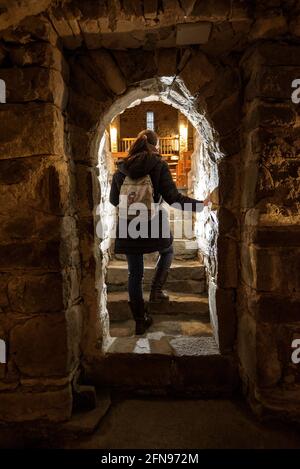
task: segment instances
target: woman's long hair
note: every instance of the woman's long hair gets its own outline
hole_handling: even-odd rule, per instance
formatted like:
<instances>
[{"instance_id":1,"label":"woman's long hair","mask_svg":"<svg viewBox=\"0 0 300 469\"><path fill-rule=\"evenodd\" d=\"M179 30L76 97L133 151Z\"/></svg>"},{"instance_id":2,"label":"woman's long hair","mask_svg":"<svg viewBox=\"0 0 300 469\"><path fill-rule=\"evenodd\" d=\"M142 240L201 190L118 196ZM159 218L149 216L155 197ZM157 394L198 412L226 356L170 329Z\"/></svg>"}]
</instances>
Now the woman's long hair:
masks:
<instances>
[{"instance_id":1,"label":"woman's long hair","mask_svg":"<svg viewBox=\"0 0 300 469\"><path fill-rule=\"evenodd\" d=\"M136 139L129 149L127 158L129 158L133 156L138 153L145 151L149 153L149 154L154 153L159 153L159 152L156 147L158 140L158 135L153 131L149 129L148 129L141 131L138 135Z\"/></svg>"}]
</instances>

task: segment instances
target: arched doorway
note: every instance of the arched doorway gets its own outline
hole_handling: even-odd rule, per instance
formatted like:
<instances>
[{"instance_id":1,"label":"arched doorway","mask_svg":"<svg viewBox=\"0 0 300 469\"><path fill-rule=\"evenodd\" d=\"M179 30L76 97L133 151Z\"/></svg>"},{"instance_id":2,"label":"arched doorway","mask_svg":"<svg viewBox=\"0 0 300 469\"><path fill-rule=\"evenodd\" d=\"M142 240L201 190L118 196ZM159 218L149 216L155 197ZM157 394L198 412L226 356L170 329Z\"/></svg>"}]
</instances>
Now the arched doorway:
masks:
<instances>
[{"instance_id":1,"label":"arched doorway","mask_svg":"<svg viewBox=\"0 0 300 469\"><path fill-rule=\"evenodd\" d=\"M236 215L231 212L231 202L228 192L229 187L226 169L228 156L226 152L235 157L238 150L238 141L233 145L228 143L228 133L231 129L226 120L223 131L219 114L215 112L210 113L211 103L207 97L211 91L201 97L199 93L194 94L196 83L193 76L193 83L189 84L190 74L169 75L149 78L146 73L141 73L142 79L134 83L129 80L126 88L123 81L116 83L116 91L114 95L106 93L100 81L96 86L88 79L90 86L78 89L76 77L77 69L75 66L73 77L76 88L70 96L69 115L72 121L70 139L76 166L80 214L79 219L79 239L82 261L81 294L82 292L84 321L81 342L82 358L81 362L88 376L92 376L92 381L98 378L103 361L106 338L109 334L109 322L106 308L107 294L105 282L106 270L109 257L107 251L109 242L102 254L99 245L102 241L105 247L106 234L109 224L101 225L99 211L102 216L109 187L107 160L101 156L101 152L105 156L105 131L114 117L138 100L157 99L180 110L192 123L201 139L195 140L195 152L191 172L195 197L201 198L205 188L215 196L216 210L208 212L198 225L197 234L201 248L204 252L208 279L210 310L215 340L223 357L228 357L231 361L235 335L235 304L237 281L236 275L237 255L236 223ZM86 55L81 55L80 76L87 61ZM99 171L99 149L102 160L101 171ZM219 149L218 138L220 138L224 154ZM237 186L232 189L238 198ZM200 354L206 351L196 347ZM211 87L218 86L213 80ZM236 113L240 112L236 102ZM174 365L170 362L169 372ZM102 51L94 51L95 56ZM234 165L239 161L234 157ZM101 240L96 234L100 232ZM121 363L118 357L117 366ZM102 203L99 207L100 196Z\"/></svg>"},{"instance_id":2,"label":"arched doorway","mask_svg":"<svg viewBox=\"0 0 300 469\"><path fill-rule=\"evenodd\" d=\"M195 129L195 145L192 160L189 188L194 197L203 199L208 191L214 195L217 204L218 172L218 163L222 158L212 126L204 116L204 112L195 106L194 99L185 86L182 80L171 77L165 77L142 81L115 102L104 116L99 127L98 141L99 149L99 179L101 187L101 199L97 212L97 233L99 237L99 245L102 251L102 277L101 281L102 289L99 293L100 315L104 333L103 347L105 351L109 337L109 319L106 306L107 290L105 278L109 259L111 234L114 227L114 209L108 202L111 172L113 167L111 153L108 149L108 134L106 129L113 119L127 108L146 101L160 101L179 110L191 122ZM209 278L213 280L217 266L216 245L218 234L218 219L216 210L212 213L206 208L202 213L197 215L195 226L195 233L203 254ZM209 312L216 342L219 343L218 332L218 319L216 310L212 307ZM209 302L213 306L215 291L209 288Z\"/></svg>"}]
</instances>

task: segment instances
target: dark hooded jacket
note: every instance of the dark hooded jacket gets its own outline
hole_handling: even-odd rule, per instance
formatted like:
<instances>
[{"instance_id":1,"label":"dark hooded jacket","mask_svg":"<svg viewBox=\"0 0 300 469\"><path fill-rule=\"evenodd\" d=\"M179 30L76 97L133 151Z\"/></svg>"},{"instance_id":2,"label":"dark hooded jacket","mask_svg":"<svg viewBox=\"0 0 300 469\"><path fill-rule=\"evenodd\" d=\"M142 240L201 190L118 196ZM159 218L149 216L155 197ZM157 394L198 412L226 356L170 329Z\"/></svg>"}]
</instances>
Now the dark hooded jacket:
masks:
<instances>
[{"instance_id":1,"label":"dark hooded jacket","mask_svg":"<svg viewBox=\"0 0 300 469\"><path fill-rule=\"evenodd\" d=\"M154 202L158 202L162 199L169 204L179 203L183 210L184 203L189 203L192 210L195 211L203 207L202 202L183 195L178 190L172 178L168 164L162 158L158 153L150 153L146 151L134 154L131 158L125 158L118 166L117 170L113 176L110 194L110 201L114 206L118 206L120 190L126 175L133 179L139 178L149 174L153 185L154 193ZM119 225L117 222L117 234L115 242L115 253L133 254L148 253L162 250L170 246L173 241L173 235L171 233L166 210L160 205L158 213L160 230L159 231L159 237L150 237L144 238L140 237L135 239L129 237L123 238L119 237ZM169 227L163 231L164 236L162 236L162 226ZM148 232L151 234L150 221Z\"/></svg>"}]
</instances>

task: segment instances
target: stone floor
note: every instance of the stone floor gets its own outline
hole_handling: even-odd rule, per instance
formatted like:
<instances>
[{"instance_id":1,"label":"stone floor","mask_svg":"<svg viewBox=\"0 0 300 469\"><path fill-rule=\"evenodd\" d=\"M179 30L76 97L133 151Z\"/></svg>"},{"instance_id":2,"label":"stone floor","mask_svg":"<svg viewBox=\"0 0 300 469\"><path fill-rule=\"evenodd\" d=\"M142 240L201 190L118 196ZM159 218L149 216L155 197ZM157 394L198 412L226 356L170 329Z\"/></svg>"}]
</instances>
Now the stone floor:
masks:
<instances>
[{"instance_id":1,"label":"stone floor","mask_svg":"<svg viewBox=\"0 0 300 469\"><path fill-rule=\"evenodd\" d=\"M180 449L241 448L245 449L264 448L300 448L300 430L280 423L260 423L242 402L230 400L163 399L118 399L113 401L108 411L94 434L68 443L64 443L64 447L68 448L105 449L136 449L140 448L157 449L169 448Z\"/></svg>"},{"instance_id":2,"label":"stone floor","mask_svg":"<svg viewBox=\"0 0 300 469\"><path fill-rule=\"evenodd\" d=\"M194 319L187 319L186 316L180 315L176 316L176 320L172 315L155 315L153 323L143 336L135 336L135 322L131 320L116 322L112 323L110 329L111 338L111 343L107 351L109 353L151 353L169 355L197 355L218 353L218 349L212 335L212 331L210 323Z\"/></svg>"},{"instance_id":3,"label":"stone floor","mask_svg":"<svg viewBox=\"0 0 300 469\"><path fill-rule=\"evenodd\" d=\"M166 286L170 297L169 301L161 304L149 304L150 312L153 318L153 324L143 336L135 337L135 323L128 305L127 278L127 263L116 259L109 263L107 275L108 299L107 303L110 321L110 330L111 340L107 343L106 352L111 353L158 354L167 355L201 355L218 353L217 346L213 338L209 315L208 297L205 288L205 270L203 265L199 260L191 259L181 259L173 262ZM153 260L146 258L145 263L144 282L145 300L148 301L149 289L155 265Z\"/></svg>"}]
</instances>

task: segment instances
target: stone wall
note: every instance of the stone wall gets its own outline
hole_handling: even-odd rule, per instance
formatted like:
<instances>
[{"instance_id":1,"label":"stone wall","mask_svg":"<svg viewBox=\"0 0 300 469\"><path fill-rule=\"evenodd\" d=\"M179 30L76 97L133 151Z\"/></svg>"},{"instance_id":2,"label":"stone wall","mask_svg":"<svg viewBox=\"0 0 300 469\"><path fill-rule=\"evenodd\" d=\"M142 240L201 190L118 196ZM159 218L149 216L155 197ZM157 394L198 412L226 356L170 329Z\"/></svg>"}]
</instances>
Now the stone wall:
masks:
<instances>
[{"instance_id":1,"label":"stone wall","mask_svg":"<svg viewBox=\"0 0 300 469\"><path fill-rule=\"evenodd\" d=\"M7 84L6 104L1 104L0 111L1 126L0 131L1 150L0 161L0 204L1 208L0 249L0 337L5 340L7 351L7 363L1 365L0 384L0 420L22 421L40 419L63 420L70 417L72 408L72 379L79 361L78 338L80 331L81 315L79 303L80 266L73 199L74 190L71 166L65 144L63 115L67 101L68 68L60 50L49 43L36 41L24 44L7 44L3 54L0 76Z\"/></svg>"},{"instance_id":2,"label":"stone wall","mask_svg":"<svg viewBox=\"0 0 300 469\"><path fill-rule=\"evenodd\" d=\"M241 250L241 272L242 280L239 291L240 309L238 345L242 375L255 405L262 411L275 410L284 414L286 410L299 416L300 367L292 363L291 356L293 350L291 346L293 339L299 337L300 328L299 307L300 240L299 219L300 194L299 151L299 105L292 102L292 82L300 73L298 47L286 44L281 45L266 42L245 54L242 65L246 84L245 95L245 118L243 130L245 140L242 201L243 224Z\"/></svg>"},{"instance_id":3,"label":"stone wall","mask_svg":"<svg viewBox=\"0 0 300 469\"><path fill-rule=\"evenodd\" d=\"M160 102L152 102L148 103L142 103L138 106L127 109L120 117L120 138L135 137L138 133L146 128L146 114L148 110L154 112L155 131L159 134L160 137L171 137L179 134L178 125L178 110Z\"/></svg>"},{"instance_id":4,"label":"stone wall","mask_svg":"<svg viewBox=\"0 0 300 469\"><path fill-rule=\"evenodd\" d=\"M238 360L245 393L256 411L278 413L299 421L299 367L291 362L291 341L299 335L299 106L291 102L291 81L299 76L299 2L181 1L147 2L147 9L135 11L135 2L58 2L40 16L35 0L22 0L22 11L13 24L14 10L9 10L1 17L0 76L7 83L7 103L0 106L0 218L0 337L7 346L7 364L0 364L0 420L11 421L44 419L57 421L70 418L72 406L72 385L78 367L88 374L102 356L102 347L107 329L103 275L106 260L100 251L96 231L100 193L98 161L99 145L105 129L114 117L135 101L154 96L186 113L201 136L201 151L192 171L194 179L202 170L205 185L213 194L215 209L205 213L203 220L207 253L211 318L221 353L232 355Z\"/></svg>"}]
</instances>

